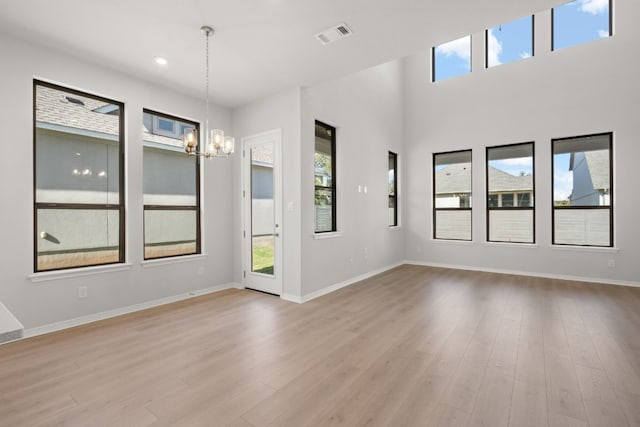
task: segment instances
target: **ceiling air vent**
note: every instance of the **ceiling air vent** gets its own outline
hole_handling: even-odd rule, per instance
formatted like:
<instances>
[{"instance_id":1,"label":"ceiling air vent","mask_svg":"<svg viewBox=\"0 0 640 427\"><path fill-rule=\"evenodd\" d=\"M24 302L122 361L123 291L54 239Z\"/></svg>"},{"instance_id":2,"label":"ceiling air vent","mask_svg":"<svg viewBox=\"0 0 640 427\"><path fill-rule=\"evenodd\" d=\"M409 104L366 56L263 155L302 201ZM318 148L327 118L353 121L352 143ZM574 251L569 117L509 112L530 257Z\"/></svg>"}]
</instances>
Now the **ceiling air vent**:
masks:
<instances>
[{"instance_id":1,"label":"ceiling air vent","mask_svg":"<svg viewBox=\"0 0 640 427\"><path fill-rule=\"evenodd\" d=\"M328 44L348 36L352 34L352 30L344 23L342 23L318 33L315 37L324 45Z\"/></svg>"}]
</instances>

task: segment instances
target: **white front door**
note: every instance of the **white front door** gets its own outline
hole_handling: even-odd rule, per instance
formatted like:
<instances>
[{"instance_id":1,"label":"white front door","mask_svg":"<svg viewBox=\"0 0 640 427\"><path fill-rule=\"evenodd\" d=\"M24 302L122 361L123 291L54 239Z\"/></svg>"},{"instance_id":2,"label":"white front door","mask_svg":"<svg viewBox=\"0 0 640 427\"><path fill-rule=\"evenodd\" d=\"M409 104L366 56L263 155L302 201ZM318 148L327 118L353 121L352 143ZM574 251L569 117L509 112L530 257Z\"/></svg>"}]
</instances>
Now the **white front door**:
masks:
<instances>
[{"instance_id":1,"label":"white front door","mask_svg":"<svg viewBox=\"0 0 640 427\"><path fill-rule=\"evenodd\" d=\"M278 129L247 137L242 139L243 171L243 221L244 251L243 273L244 287L278 295L282 295L282 233L281 178L280 165L281 131Z\"/></svg>"}]
</instances>

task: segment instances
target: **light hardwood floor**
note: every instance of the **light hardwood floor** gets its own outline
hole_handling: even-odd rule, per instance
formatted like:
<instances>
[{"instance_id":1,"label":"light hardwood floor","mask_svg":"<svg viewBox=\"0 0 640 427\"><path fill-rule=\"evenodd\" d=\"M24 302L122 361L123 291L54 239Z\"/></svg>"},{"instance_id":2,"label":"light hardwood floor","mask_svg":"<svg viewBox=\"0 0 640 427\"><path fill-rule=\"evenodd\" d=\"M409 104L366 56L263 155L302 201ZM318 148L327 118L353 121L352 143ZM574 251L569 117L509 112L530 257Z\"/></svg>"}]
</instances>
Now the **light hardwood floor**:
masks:
<instances>
[{"instance_id":1,"label":"light hardwood floor","mask_svg":"<svg viewBox=\"0 0 640 427\"><path fill-rule=\"evenodd\" d=\"M230 290L23 341L0 346L0 426L231 426L240 427L279 426L605 426L640 426L640 289L524 277L409 266L403 266L300 306L253 291Z\"/></svg>"}]
</instances>

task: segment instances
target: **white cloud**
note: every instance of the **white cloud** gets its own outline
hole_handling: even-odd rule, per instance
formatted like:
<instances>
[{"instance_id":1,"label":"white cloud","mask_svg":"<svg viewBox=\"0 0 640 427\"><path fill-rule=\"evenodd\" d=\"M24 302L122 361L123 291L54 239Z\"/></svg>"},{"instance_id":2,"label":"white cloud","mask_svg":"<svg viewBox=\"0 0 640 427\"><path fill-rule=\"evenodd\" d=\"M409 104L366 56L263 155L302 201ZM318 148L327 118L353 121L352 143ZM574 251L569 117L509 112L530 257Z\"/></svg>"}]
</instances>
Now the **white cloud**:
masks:
<instances>
[{"instance_id":1,"label":"white cloud","mask_svg":"<svg viewBox=\"0 0 640 427\"><path fill-rule=\"evenodd\" d=\"M573 173L569 171L563 171L554 173L554 200L559 201L564 200L568 200L569 196L572 192L573 188Z\"/></svg>"},{"instance_id":2,"label":"white cloud","mask_svg":"<svg viewBox=\"0 0 640 427\"><path fill-rule=\"evenodd\" d=\"M454 55L465 61L466 63L470 63L470 35L462 38L446 43L439 45L436 49L436 53L445 55L446 56L452 56Z\"/></svg>"},{"instance_id":3,"label":"white cloud","mask_svg":"<svg viewBox=\"0 0 640 427\"><path fill-rule=\"evenodd\" d=\"M495 36L492 29L488 31L488 53L487 58L489 67L502 64L502 62L500 59L500 55L502 52L502 44Z\"/></svg>"},{"instance_id":4,"label":"white cloud","mask_svg":"<svg viewBox=\"0 0 640 427\"><path fill-rule=\"evenodd\" d=\"M530 56L532 55L528 52L524 52L524 51L519 54L521 55L519 55L521 59L524 59L532 57Z\"/></svg>"},{"instance_id":5,"label":"white cloud","mask_svg":"<svg viewBox=\"0 0 640 427\"><path fill-rule=\"evenodd\" d=\"M532 165L532 157L525 157L521 158L512 158L500 160L499 162L504 165L513 166L527 166L531 167Z\"/></svg>"},{"instance_id":6,"label":"white cloud","mask_svg":"<svg viewBox=\"0 0 640 427\"><path fill-rule=\"evenodd\" d=\"M589 13L595 15L601 14L607 12L609 7L609 0L580 0L580 9L582 12Z\"/></svg>"},{"instance_id":7,"label":"white cloud","mask_svg":"<svg viewBox=\"0 0 640 427\"><path fill-rule=\"evenodd\" d=\"M598 34L600 38L606 38L610 36L609 31L605 30L598 30Z\"/></svg>"}]
</instances>

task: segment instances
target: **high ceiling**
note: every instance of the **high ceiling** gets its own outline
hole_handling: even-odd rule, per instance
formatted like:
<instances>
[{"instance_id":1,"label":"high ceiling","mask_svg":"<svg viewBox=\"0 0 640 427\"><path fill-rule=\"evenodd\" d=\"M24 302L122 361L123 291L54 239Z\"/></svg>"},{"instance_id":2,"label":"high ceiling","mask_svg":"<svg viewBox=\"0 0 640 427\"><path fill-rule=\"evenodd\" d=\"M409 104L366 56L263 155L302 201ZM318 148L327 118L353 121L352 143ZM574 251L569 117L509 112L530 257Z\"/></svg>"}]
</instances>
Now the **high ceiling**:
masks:
<instances>
[{"instance_id":1,"label":"high ceiling","mask_svg":"<svg viewBox=\"0 0 640 427\"><path fill-rule=\"evenodd\" d=\"M217 104L234 107L289 87L310 85L425 50L434 45L551 7L563 0L439 0L129 0L113 0L101 2L84 0L0 0L0 30L20 38L78 56L86 60L199 97L204 89L204 37L200 31L201 25L211 25L216 32L211 41L213 79L211 83L211 98ZM343 21L355 32L351 37L323 46L313 35ZM164 56L170 63L162 68L153 62L155 56Z\"/></svg>"}]
</instances>

